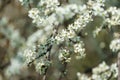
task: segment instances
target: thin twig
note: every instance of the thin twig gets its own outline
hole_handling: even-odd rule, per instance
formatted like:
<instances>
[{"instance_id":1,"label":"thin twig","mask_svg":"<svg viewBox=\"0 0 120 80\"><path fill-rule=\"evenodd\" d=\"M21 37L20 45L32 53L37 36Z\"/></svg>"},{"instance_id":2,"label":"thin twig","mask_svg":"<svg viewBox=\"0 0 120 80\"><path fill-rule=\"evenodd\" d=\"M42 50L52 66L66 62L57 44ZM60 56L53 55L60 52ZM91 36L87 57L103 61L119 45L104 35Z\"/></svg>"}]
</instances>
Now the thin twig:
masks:
<instances>
[{"instance_id":1,"label":"thin twig","mask_svg":"<svg viewBox=\"0 0 120 80\"><path fill-rule=\"evenodd\" d=\"M46 73L43 77L43 80L46 80Z\"/></svg>"}]
</instances>

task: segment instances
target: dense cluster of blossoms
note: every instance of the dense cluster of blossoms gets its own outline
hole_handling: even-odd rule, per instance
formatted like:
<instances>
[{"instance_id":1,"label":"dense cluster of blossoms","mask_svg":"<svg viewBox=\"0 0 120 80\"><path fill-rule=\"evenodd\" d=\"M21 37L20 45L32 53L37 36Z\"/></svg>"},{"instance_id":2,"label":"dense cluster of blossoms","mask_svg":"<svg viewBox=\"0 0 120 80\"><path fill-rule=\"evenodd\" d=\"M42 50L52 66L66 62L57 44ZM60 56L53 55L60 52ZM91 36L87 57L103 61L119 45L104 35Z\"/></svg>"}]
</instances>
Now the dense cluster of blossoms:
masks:
<instances>
[{"instance_id":1,"label":"dense cluster of blossoms","mask_svg":"<svg viewBox=\"0 0 120 80\"><path fill-rule=\"evenodd\" d=\"M105 16L106 15L106 11L104 9L105 4L104 6L105 0L98 0L92 1L94 0L89 0L87 4L88 4L89 8L92 9L93 13L93 15L98 16Z\"/></svg>"},{"instance_id":2,"label":"dense cluster of blossoms","mask_svg":"<svg viewBox=\"0 0 120 80\"><path fill-rule=\"evenodd\" d=\"M32 18L33 19L33 23L37 23L38 25L42 23L43 23L44 19L39 16L40 13L38 9L36 8L32 8L29 12L28 16Z\"/></svg>"},{"instance_id":3,"label":"dense cluster of blossoms","mask_svg":"<svg viewBox=\"0 0 120 80\"><path fill-rule=\"evenodd\" d=\"M56 9L57 9L59 4L58 0L53 0L55 1L49 0L40 0L39 4L38 2L38 7L37 8L33 8L29 11L28 16L33 19L33 23L36 23L38 27L39 26L46 26L50 25L51 28L53 26L53 24L57 24L55 16L55 14L54 14Z\"/></svg>"},{"instance_id":4,"label":"dense cluster of blossoms","mask_svg":"<svg viewBox=\"0 0 120 80\"><path fill-rule=\"evenodd\" d=\"M70 62L71 58L70 57L70 52L68 50L64 49L60 51L59 56L59 60L63 62Z\"/></svg>"},{"instance_id":5,"label":"dense cluster of blossoms","mask_svg":"<svg viewBox=\"0 0 120 80\"><path fill-rule=\"evenodd\" d=\"M66 40L64 39L69 39L74 37L75 36L75 32L73 30L69 30L69 31L63 29L61 32L62 33L60 33L55 37L55 41L56 40L58 44L64 41Z\"/></svg>"},{"instance_id":6,"label":"dense cluster of blossoms","mask_svg":"<svg viewBox=\"0 0 120 80\"><path fill-rule=\"evenodd\" d=\"M119 19L120 18L119 9L115 8L112 10L113 7L106 9L104 4L105 0L89 0L87 3L87 4L80 6L81 5L71 4L64 6L60 6L60 4L58 0L40 0L38 7L34 8L33 8L28 12L28 16L33 19L33 23L34 23L42 30L38 30L32 37L29 37L34 40L30 42L37 42L37 39L39 40L41 38L37 38L45 32L42 31L45 31L46 33L44 37L46 37L43 42L39 41L38 42L40 42L36 45L40 44L40 46L39 46L35 49L26 50L24 55L28 64L32 62L35 62L35 66L37 71L40 71L41 75L43 73L45 73L45 71L49 66L49 60L48 58L44 58L44 59L41 57L45 56L50 53L52 46L56 45L61 47L61 43L62 45L62 50L59 50L59 55L58 57L60 61L65 62L69 62L70 60L71 53L77 53L77 58L81 58L85 57L85 50L83 41L81 40L81 36L79 34L81 31L85 29L88 24L89 23L93 21L94 21L94 17L102 17L104 21L101 23L100 27L94 31L93 34L98 35L99 31L103 29L101 28L106 24L111 26L115 25L119 25L120 22ZM98 68L94 68L93 71L92 79L95 80L101 78L99 79L105 80L105 78L109 78L112 73L112 70L115 70L117 73L117 69L115 66L116 69L112 69L113 66L111 65L110 67L103 63L98 66ZM112 42L110 48L114 51L118 50L119 46L119 45L116 44L120 42L118 39L117 42L115 41ZM64 22L68 20L72 19L75 17L74 21L73 21L68 24L64 26ZM84 77L79 73L78 72L79 80L86 80L86 78ZM48 36L53 37L47 40ZM54 33L51 32L55 29L56 32ZM114 45L118 47L117 48L113 48ZM78 37L80 37L79 39L74 39ZM108 77L106 74L108 74L109 73ZM72 48L71 50L68 48ZM38 60L39 62L35 61ZM67 49L65 48L66 46L67 48ZM39 60L40 58L40 62Z\"/></svg>"},{"instance_id":7,"label":"dense cluster of blossoms","mask_svg":"<svg viewBox=\"0 0 120 80\"><path fill-rule=\"evenodd\" d=\"M111 17L106 19L106 23L107 21L109 25L114 25L112 26L119 25L120 25L120 9L118 9L115 7L111 7L107 10L108 14L109 12Z\"/></svg>"},{"instance_id":8,"label":"dense cluster of blossoms","mask_svg":"<svg viewBox=\"0 0 120 80\"><path fill-rule=\"evenodd\" d=\"M59 3L58 0L53 0L55 1L51 0L41 0L38 5L38 6L44 10L44 14L47 15L54 11L56 11L54 10L58 7Z\"/></svg>"},{"instance_id":9,"label":"dense cluster of blossoms","mask_svg":"<svg viewBox=\"0 0 120 80\"><path fill-rule=\"evenodd\" d=\"M81 58L85 57L86 53L85 55L85 48L83 48L84 46L84 44L81 40L81 42L74 44L74 52L78 54L76 57L77 58Z\"/></svg>"},{"instance_id":10,"label":"dense cluster of blossoms","mask_svg":"<svg viewBox=\"0 0 120 80\"><path fill-rule=\"evenodd\" d=\"M103 62L96 67L92 69L92 74L93 75L89 76L85 74L83 74L79 72L77 74L78 80L110 80L108 79L112 80L116 80L118 75L118 70L117 63L113 63L113 64L109 66L104 62Z\"/></svg>"},{"instance_id":11,"label":"dense cluster of blossoms","mask_svg":"<svg viewBox=\"0 0 120 80\"><path fill-rule=\"evenodd\" d=\"M41 74L45 74L47 69L48 69L49 65L50 67L51 62L43 58L41 59L40 60L35 62L35 66L36 64L35 68L37 72Z\"/></svg>"},{"instance_id":12,"label":"dense cluster of blossoms","mask_svg":"<svg viewBox=\"0 0 120 80\"><path fill-rule=\"evenodd\" d=\"M120 39L114 39L116 40L112 40L110 45L110 49L114 52L120 51Z\"/></svg>"},{"instance_id":13,"label":"dense cluster of blossoms","mask_svg":"<svg viewBox=\"0 0 120 80\"><path fill-rule=\"evenodd\" d=\"M31 49L27 49L25 50L23 56L24 54L26 64L30 63L30 62L36 58L36 54L35 49L37 48L33 48Z\"/></svg>"}]
</instances>

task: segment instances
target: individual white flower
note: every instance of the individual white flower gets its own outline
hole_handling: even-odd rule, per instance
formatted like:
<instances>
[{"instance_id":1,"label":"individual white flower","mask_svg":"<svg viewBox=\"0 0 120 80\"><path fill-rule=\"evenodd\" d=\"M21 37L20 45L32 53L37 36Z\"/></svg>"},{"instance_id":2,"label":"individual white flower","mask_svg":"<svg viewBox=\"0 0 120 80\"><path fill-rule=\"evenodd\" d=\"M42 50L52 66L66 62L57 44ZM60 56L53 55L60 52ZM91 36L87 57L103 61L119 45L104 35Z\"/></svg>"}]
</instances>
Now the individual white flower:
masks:
<instances>
[{"instance_id":1,"label":"individual white flower","mask_svg":"<svg viewBox=\"0 0 120 80\"><path fill-rule=\"evenodd\" d=\"M115 39L111 41L110 45L110 49L114 52L116 52L120 50L120 39Z\"/></svg>"}]
</instances>

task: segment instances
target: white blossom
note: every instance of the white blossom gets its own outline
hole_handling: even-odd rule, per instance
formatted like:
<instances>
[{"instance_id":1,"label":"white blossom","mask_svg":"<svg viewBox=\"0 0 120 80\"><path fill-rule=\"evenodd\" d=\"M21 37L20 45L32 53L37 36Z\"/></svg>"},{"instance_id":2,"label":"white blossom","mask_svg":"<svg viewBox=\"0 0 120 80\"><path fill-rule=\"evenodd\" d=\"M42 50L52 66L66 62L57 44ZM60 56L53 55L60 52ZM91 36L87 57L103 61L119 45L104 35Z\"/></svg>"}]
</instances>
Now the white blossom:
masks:
<instances>
[{"instance_id":1,"label":"white blossom","mask_svg":"<svg viewBox=\"0 0 120 80\"><path fill-rule=\"evenodd\" d=\"M37 72L41 74L45 74L46 70L50 65L51 62L47 60L43 59L39 59L41 60L35 62L35 68Z\"/></svg>"},{"instance_id":2,"label":"white blossom","mask_svg":"<svg viewBox=\"0 0 120 80\"><path fill-rule=\"evenodd\" d=\"M25 63L28 64L32 61L35 60L36 56L35 48L31 49L27 49L25 50L23 55L25 58Z\"/></svg>"},{"instance_id":3,"label":"white blossom","mask_svg":"<svg viewBox=\"0 0 120 80\"><path fill-rule=\"evenodd\" d=\"M85 57L86 54L85 53L84 43L81 41L81 42L74 44L74 52L79 54L78 55L76 58L80 58Z\"/></svg>"},{"instance_id":4,"label":"white blossom","mask_svg":"<svg viewBox=\"0 0 120 80\"><path fill-rule=\"evenodd\" d=\"M45 15L47 15L52 12L55 11L55 10L59 4L58 0L41 0L39 3L39 5L41 8L44 7L44 11Z\"/></svg>"},{"instance_id":5,"label":"white blossom","mask_svg":"<svg viewBox=\"0 0 120 80\"><path fill-rule=\"evenodd\" d=\"M76 31L82 31L80 30L84 29L85 26L86 28L86 26L89 22L93 20L92 17L93 16L89 14L89 10L88 13L86 9L86 12L79 15L78 18L79 19L76 19L74 23L72 24L74 25L70 25L71 28Z\"/></svg>"},{"instance_id":6,"label":"white blossom","mask_svg":"<svg viewBox=\"0 0 120 80\"><path fill-rule=\"evenodd\" d=\"M98 16L96 15L101 16L102 16L102 17L106 15L106 11L104 9L104 4L105 0L98 0L92 1L94 0L89 0L87 4L88 4L89 8L93 10L93 12L92 10L93 15Z\"/></svg>"},{"instance_id":7,"label":"white blossom","mask_svg":"<svg viewBox=\"0 0 120 80\"><path fill-rule=\"evenodd\" d=\"M77 72L77 76L78 80L91 80L87 75L83 74L82 74L79 72Z\"/></svg>"},{"instance_id":8,"label":"white blossom","mask_svg":"<svg viewBox=\"0 0 120 80\"><path fill-rule=\"evenodd\" d=\"M59 56L58 56L60 61L65 62L70 62L71 58L70 57L70 52L68 50L64 49L60 50Z\"/></svg>"},{"instance_id":9,"label":"white blossom","mask_svg":"<svg viewBox=\"0 0 120 80\"><path fill-rule=\"evenodd\" d=\"M39 11L37 8L33 8L28 12L28 16L34 19L34 18L38 17L40 12Z\"/></svg>"},{"instance_id":10,"label":"white blossom","mask_svg":"<svg viewBox=\"0 0 120 80\"><path fill-rule=\"evenodd\" d=\"M116 52L120 50L120 39L115 39L111 41L110 48L113 52Z\"/></svg>"},{"instance_id":11,"label":"white blossom","mask_svg":"<svg viewBox=\"0 0 120 80\"><path fill-rule=\"evenodd\" d=\"M93 74L98 74L105 71L109 69L109 66L104 62L102 62L102 63L98 65L99 66L93 69Z\"/></svg>"},{"instance_id":12,"label":"white blossom","mask_svg":"<svg viewBox=\"0 0 120 80\"><path fill-rule=\"evenodd\" d=\"M109 78L111 75L112 80L113 78L117 78L118 74L118 69L116 63L115 63L110 66L109 66L104 62L102 62L102 63L97 66L98 67L93 68L92 80L97 80L95 79L100 80L105 80Z\"/></svg>"},{"instance_id":13,"label":"white blossom","mask_svg":"<svg viewBox=\"0 0 120 80\"><path fill-rule=\"evenodd\" d=\"M117 78L118 76L118 68L117 63L113 63L110 68L110 71L113 72L113 77Z\"/></svg>"},{"instance_id":14,"label":"white blossom","mask_svg":"<svg viewBox=\"0 0 120 80\"><path fill-rule=\"evenodd\" d=\"M88 77L86 74L83 74L79 72L77 74L78 80L105 80L109 79L109 78L113 80L116 79L117 79L118 75L118 70L117 63L114 63L109 66L104 62L101 63L96 67L92 69L92 75Z\"/></svg>"},{"instance_id":15,"label":"white blossom","mask_svg":"<svg viewBox=\"0 0 120 80\"><path fill-rule=\"evenodd\" d=\"M40 16L40 10L39 12L38 8L33 8L28 12L28 16L33 19L33 23L35 23L39 26L40 25L44 22L45 19L44 18Z\"/></svg>"},{"instance_id":16,"label":"white blossom","mask_svg":"<svg viewBox=\"0 0 120 80\"><path fill-rule=\"evenodd\" d=\"M106 20L104 20L110 24L108 25L120 25L120 9L118 9L115 7L110 7L107 11L109 14L110 12L111 17L106 18Z\"/></svg>"},{"instance_id":17,"label":"white blossom","mask_svg":"<svg viewBox=\"0 0 120 80\"><path fill-rule=\"evenodd\" d=\"M101 28L96 28L93 32L93 37L96 37L99 33L101 30Z\"/></svg>"},{"instance_id":18,"label":"white blossom","mask_svg":"<svg viewBox=\"0 0 120 80\"><path fill-rule=\"evenodd\" d=\"M56 43L58 44L64 41L64 37L62 35L58 34L59 35L55 36Z\"/></svg>"},{"instance_id":19,"label":"white blossom","mask_svg":"<svg viewBox=\"0 0 120 80\"><path fill-rule=\"evenodd\" d=\"M98 79L96 80L102 80L100 75L94 74L93 74L91 78L94 80Z\"/></svg>"},{"instance_id":20,"label":"white blossom","mask_svg":"<svg viewBox=\"0 0 120 80\"><path fill-rule=\"evenodd\" d=\"M62 32L58 34L55 38L57 41L57 43L61 43L62 42L66 39L69 39L74 37L75 36L75 32L72 30L68 30L64 29L61 31Z\"/></svg>"}]
</instances>

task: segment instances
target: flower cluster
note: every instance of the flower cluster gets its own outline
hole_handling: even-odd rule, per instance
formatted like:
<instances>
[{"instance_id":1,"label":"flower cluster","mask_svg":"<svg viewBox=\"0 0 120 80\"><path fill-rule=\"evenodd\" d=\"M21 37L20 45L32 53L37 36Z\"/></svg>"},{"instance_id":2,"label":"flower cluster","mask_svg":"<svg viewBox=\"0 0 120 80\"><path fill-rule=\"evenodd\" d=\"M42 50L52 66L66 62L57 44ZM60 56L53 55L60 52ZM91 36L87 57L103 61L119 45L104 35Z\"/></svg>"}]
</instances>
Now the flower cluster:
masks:
<instances>
[{"instance_id":1,"label":"flower cluster","mask_svg":"<svg viewBox=\"0 0 120 80\"><path fill-rule=\"evenodd\" d=\"M23 55L25 58L25 63L28 64L34 60L35 60L36 56L36 51L35 53L36 48L34 47L31 49L27 49L25 50Z\"/></svg>"},{"instance_id":2,"label":"flower cluster","mask_svg":"<svg viewBox=\"0 0 120 80\"><path fill-rule=\"evenodd\" d=\"M58 44L64 41L66 40L64 39L69 39L74 37L76 35L74 31L72 30L66 30L64 29L60 32L62 33L60 33L55 37L55 41L56 40Z\"/></svg>"},{"instance_id":3,"label":"flower cluster","mask_svg":"<svg viewBox=\"0 0 120 80\"><path fill-rule=\"evenodd\" d=\"M58 43L63 42L65 40L66 37L68 39L72 38L76 36L76 30L77 32L81 31L82 29L84 29L85 26L87 25L89 22L92 21L93 19L92 19L92 15L90 15L90 11L89 10L87 10L87 7L85 5L84 6L79 6L79 9L78 10L81 11L78 13L79 14L78 18L75 21L73 24L71 24L67 28L66 30L62 30L62 32L60 33L55 38L57 40ZM83 12L86 11L86 13ZM77 9L76 9L77 10ZM77 11L76 11L77 12Z\"/></svg>"},{"instance_id":4,"label":"flower cluster","mask_svg":"<svg viewBox=\"0 0 120 80\"><path fill-rule=\"evenodd\" d=\"M35 24L40 25L44 22L44 18L39 15L40 13L39 9L37 8L33 8L28 12L28 16L33 19L33 23L37 23Z\"/></svg>"},{"instance_id":5,"label":"flower cluster","mask_svg":"<svg viewBox=\"0 0 120 80\"><path fill-rule=\"evenodd\" d=\"M77 74L78 80L92 80L87 76L88 75L82 74L79 72L77 72Z\"/></svg>"},{"instance_id":6,"label":"flower cluster","mask_svg":"<svg viewBox=\"0 0 120 80\"><path fill-rule=\"evenodd\" d=\"M48 67L50 66L51 62L47 60L43 59L39 59L41 60L35 62L35 68L37 72L41 74L45 74Z\"/></svg>"},{"instance_id":7,"label":"flower cluster","mask_svg":"<svg viewBox=\"0 0 120 80\"><path fill-rule=\"evenodd\" d=\"M113 52L116 52L120 50L120 39L115 39L111 41L110 48Z\"/></svg>"},{"instance_id":8,"label":"flower cluster","mask_svg":"<svg viewBox=\"0 0 120 80\"><path fill-rule=\"evenodd\" d=\"M45 74L47 69L50 65L51 62L49 61L48 57L47 48L49 48L44 45L39 45L36 47L31 48L33 49L26 49L24 53L25 61L28 66L31 64L34 64L35 66L36 71L41 74Z\"/></svg>"},{"instance_id":9,"label":"flower cluster","mask_svg":"<svg viewBox=\"0 0 120 80\"><path fill-rule=\"evenodd\" d=\"M120 9L118 9L115 7L110 7L107 11L110 15L112 17L108 17L106 20L107 23L111 26L111 25L115 26L116 25L120 25Z\"/></svg>"},{"instance_id":10,"label":"flower cluster","mask_svg":"<svg viewBox=\"0 0 120 80\"><path fill-rule=\"evenodd\" d=\"M109 66L104 62L102 62L102 63L97 66L98 67L93 68L92 73L92 75L90 76L88 76L84 74L82 74L78 72L77 75L78 76L78 80L108 80L108 79L112 80L117 79L118 74L118 70L117 63L115 63L110 66Z\"/></svg>"},{"instance_id":11,"label":"flower cluster","mask_svg":"<svg viewBox=\"0 0 120 80\"><path fill-rule=\"evenodd\" d=\"M98 67L96 67L92 71L93 72L92 79L96 80L95 79L98 79L99 80L100 78L104 80L104 79L107 79L112 74L108 72L109 66L105 62L103 62L100 64L98 65ZM102 73L102 74L101 73ZM101 74L101 75L100 75Z\"/></svg>"},{"instance_id":12,"label":"flower cluster","mask_svg":"<svg viewBox=\"0 0 120 80\"><path fill-rule=\"evenodd\" d=\"M117 64L115 63L110 66L109 66L104 62L100 64L99 65L99 66L93 69L93 73L92 78L94 80L98 79L96 80L102 79L100 80L105 80L111 78L112 79L116 79L118 75L118 71Z\"/></svg>"},{"instance_id":13,"label":"flower cluster","mask_svg":"<svg viewBox=\"0 0 120 80\"><path fill-rule=\"evenodd\" d=\"M89 0L87 4L88 4L89 8L93 10L92 13L93 11L93 15L98 16L105 16L106 15L106 11L104 10L104 6L105 0L98 0L92 1L94 0Z\"/></svg>"},{"instance_id":14,"label":"flower cluster","mask_svg":"<svg viewBox=\"0 0 120 80\"><path fill-rule=\"evenodd\" d=\"M64 49L62 50L60 50L59 56L58 56L60 61L65 62L70 62L71 58L70 57L70 52L68 50Z\"/></svg>"},{"instance_id":15,"label":"flower cluster","mask_svg":"<svg viewBox=\"0 0 120 80\"><path fill-rule=\"evenodd\" d=\"M38 27L41 26L39 27L43 26L46 26L51 25L56 22L56 19L54 14L52 14L55 10L59 4L58 0L53 0L55 1L49 0L41 0L39 3L37 8L32 8L29 12L28 16L33 19L33 23L36 23ZM52 22L49 20L52 19Z\"/></svg>"},{"instance_id":16,"label":"flower cluster","mask_svg":"<svg viewBox=\"0 0 120 80\"><path fill-rule=\"evenodd\" d=\"M76 57L77 58L81 58L85 57L86 54L85 53L84 43L81 41L81 42L74 44L74 52L78 54Z\"/></svg>"},{"instance_id":17,"label":"flower cluster","mask_svg":"<svg viewBox=\"0 0 120 80\"><path fill-rule=\"evenodd\" d=\"M41 0L38 5L38 6L44 10L44 14L47 15L54 11L56 11L54 10L58 7L59 3L58 0L53 0L55 1L51 0Z\"/></svg>"},{"instance_id":18,"label":"flower cluster","mask_svg":"<svg viewBox=\"0 0 120 80\"><path fill-rule=\"evenodd\" d=\"M105 62L101 62L103 63L99 64L99 66L93 69L93 73L96 74L98 74L105 71L109 69L109 67Z\"/></svg>"}]
</instances>

